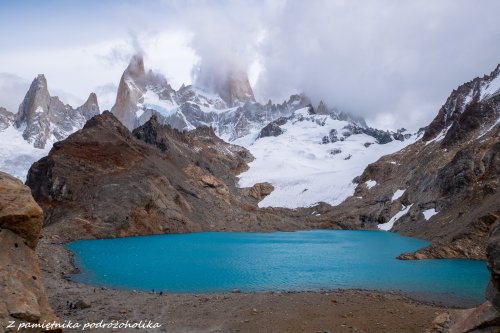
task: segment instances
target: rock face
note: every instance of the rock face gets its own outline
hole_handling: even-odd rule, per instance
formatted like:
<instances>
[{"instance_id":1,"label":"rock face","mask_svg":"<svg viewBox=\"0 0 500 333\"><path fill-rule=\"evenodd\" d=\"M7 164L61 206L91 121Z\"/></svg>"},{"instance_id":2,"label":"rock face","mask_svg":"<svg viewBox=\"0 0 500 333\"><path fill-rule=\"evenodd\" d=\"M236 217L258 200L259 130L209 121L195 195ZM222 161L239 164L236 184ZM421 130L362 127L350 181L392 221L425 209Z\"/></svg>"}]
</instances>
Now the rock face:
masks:
<instances>
[{"instance_id":1,"label":"rock face","mask_svg":"<svg viewBox=\"0 0 500 333\"><path fill-rule=\"evenodd\" d=\"M111 111L127 128L132 129L136 126L136 113L138 109L138 104L141 100L145 91L145 73L142 55L136 55L131 60L129 65L123 74L120 81L115 104Z\"/></svg>"},{"instance_id":2,"label":"rock face","mask_svg":"<svg viewBox=\"0 0 500 333\"><path fill-rule=\"evenodd\" d=\"M328 219L331 207L325 205L298 210L276 209L261 209L257 207L258 200L272 190L268 185L262 184L253 189L241 189L236 186L236 175L247 168L246 162L252 158L246 149L225 143L215 135L212 129L204 127L190 132L181 132L168 126L159 124L155 117L131 133L109 111L91 119L82 130L73 134L63 141L56 143L48 156L33 164L28 174L27 185L31 187L33 196L45 211L45 233L61 235L67 240L153 234L219 230L291 230L301 228L339 228ZM312 211L324 212L321 216L313 216Z\"/></svg>"},{"instance_id":3,"label":"rock face","mask_svg":"<svg viewBox=\"0 0 500 333\"><path fill-rule=\"evenodd\" d=\"M0 331L4 332L10 321L14 321L18 324L22 321L36 323L55 320L56 318L48 303L44 287L40 279L40 273L35 249L41 229L43 220L43 213L41 209L31 196L30 189L15 178L0 172L0 267L3 267L0 271Z\"/></svg>"},{"instance_id":4,"label":"rock face","mask_svg":"<svg viewBox=\"0 0 500 333\"><path fill-rule=\"evenodd\" d=\"M252 197L258 201L260 201L265 197L271 193L274 189L273 185L269 183L265 182L263 183L258 183L253 186L247 190L246 191L247 194Z\"/></svg>"},{"instance_id":5,"label":"rock face","mask_svg":"<svg viewBox=\"0 0 500 333\"><path fill-rule=\"evenodd\" d=\"M404 234L430 240L433 244L412 254L402 254L401 259L450 258L466 258L485 259L488 236L493 226L500 218L498 181L500 172L500 94L494 93L492 77L498 77L498 68L485 79L476 79L458 88L452 94L434 121L426 129L422 139L398 152L384 157L367 167L359 179L354 195L338 207L336 221L342 220L360 224L367 228L373 228L380 224L390 222L386 228ZM455 111L444 118L443 115L454 98L462 111ZM437 134L435 125L445 118L450 119L445 122L446 129ZM462 97L464 90L472 94L468 103L460 102L457 91ZM404 208L409 209L398 219L393 217ZM376 186L367 186L373 182Z\"/></svg>"},{"instance_id":6,"label":"rock face","mask_svg":"<svg viewBox=\"0 0 500 333\"><path fill-rule=\"evenodd\" d=\"M44 148L47 143L62 140L77 129L82 127L88 119L100 112L95 94L91 94L85 104L75 110L71 106L63 104L58 97L54 97L50 96L46 79L44 75L40 73L33 81L16 115L15 124L16 128L24 128L23 133L23 138L37 148Z\"/></svg>"},{"instance_id":7,"label":"rock face","mask_svg":"<svg viewBox=\"0 0 500 333\"><path fill-rule=\"evenodd\" d=\"M169 108L174 107L175 92L167 82L167 81L161 74L156 74L151 71L146 72L144 66L144 60L142 54L138 54L133 56L127 68L124 72L120 81L115 104L111 111L130 131L146 121L138 119L149 119L153 113L150 103L151 99L159 104L164 112L168 111L165 107Z\"/></svg>"}]
</instances>

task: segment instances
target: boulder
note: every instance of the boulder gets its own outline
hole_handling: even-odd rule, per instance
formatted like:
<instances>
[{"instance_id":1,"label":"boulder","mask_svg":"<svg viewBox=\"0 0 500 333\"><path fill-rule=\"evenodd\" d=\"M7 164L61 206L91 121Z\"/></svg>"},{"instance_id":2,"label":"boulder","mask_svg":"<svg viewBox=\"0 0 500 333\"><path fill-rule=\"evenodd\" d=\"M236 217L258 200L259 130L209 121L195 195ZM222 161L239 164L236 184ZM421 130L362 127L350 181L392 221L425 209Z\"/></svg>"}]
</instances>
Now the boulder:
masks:
<instances>
[{"instance_id":1,"label":"boulder","mask_svg":"<svg viewBox=\"0 0 500 333\"><path fill-rule=\"evenodd\" d=\"M283 129L279 125L284 125L287 121L287 119L283 117L271 122L261 129L260 134L259 132L258 138L271 137L271 136L276 137L284 133Z\"/></svg>"},{"instance_id":2,"label":"boulder","mask_svg":"<svg viewBox=\"0 0 500 333\"><path fill-rule=\"evenodd\" d=\"M33 323L43 323L43 321L52 321L57 319L49 305L45 289L40 279L40 272L36 255L34 250L40 233L43 219L43 214L41 209L31 196L30 189L15 178L4 173L0 172L0 301L0 329L1 333L7 327L10 321L15 321L17 325L21 320Z\"/></svg>"},{"instance_id":3,"label":"boulder","mask_svg":"<svg viewBox=\"0 0 500 333\"><path fill-rule=\"evenodd\" d=\"M4 173L0 173L0 228L11 230L25 240L31 249L35 248L42 227L43 215L42 208L33 200L29 187L25 186L16 178Z\"/></svg>"}]
</instances>

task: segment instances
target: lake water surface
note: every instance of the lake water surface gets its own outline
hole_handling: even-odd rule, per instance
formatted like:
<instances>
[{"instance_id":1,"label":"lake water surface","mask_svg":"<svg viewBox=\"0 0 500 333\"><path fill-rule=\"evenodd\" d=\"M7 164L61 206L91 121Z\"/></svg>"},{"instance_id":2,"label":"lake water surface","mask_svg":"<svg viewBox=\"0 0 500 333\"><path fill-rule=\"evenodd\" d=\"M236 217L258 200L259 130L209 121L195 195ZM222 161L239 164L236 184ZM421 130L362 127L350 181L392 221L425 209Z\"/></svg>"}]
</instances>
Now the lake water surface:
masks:
<instances>
[{"instance_id":1,"label":"lake water surface","mask_svg":"<svg viewBox=\"0 0 500 333\"><path fill-rule=\"evenodd\" d=\"M484 299L484 292L488 278L488 272L484 261L450 259L413 261L402 261L394 258L401 253L413 251L429 244L425 241L401 236L394 233L378 231L353 231L320 230L313 231L262 233L227 233L223 232L163 235L84 241L69 243L66 247L75 253L75 262L82 272L73 278L84 283L123 289L191 293L214 292L227 292L237 288L244 292L257 291L307 291L325 289L338 289L357 288L386 291L391 290L418 295L447 304L480 304Z\"/></svg>"}]
</instances>

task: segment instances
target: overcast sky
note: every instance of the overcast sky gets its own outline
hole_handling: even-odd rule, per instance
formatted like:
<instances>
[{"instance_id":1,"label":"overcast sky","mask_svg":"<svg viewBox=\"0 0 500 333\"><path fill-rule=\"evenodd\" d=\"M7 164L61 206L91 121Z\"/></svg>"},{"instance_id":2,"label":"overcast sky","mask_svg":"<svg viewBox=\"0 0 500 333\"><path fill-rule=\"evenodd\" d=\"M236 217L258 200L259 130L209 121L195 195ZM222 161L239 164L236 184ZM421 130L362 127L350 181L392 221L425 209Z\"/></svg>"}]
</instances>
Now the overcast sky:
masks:
<instances>
[{"instance_id":1,"label":"overcast sky","mask_svg":"<svg viewBox=\"0 0 500 333\"><path fill-rule=\"evenodd\" d=\"M182 0L146 1L55 0L37 1L1 0L0 6L0 104L15 112L32 79L39 73L46 73L51 93L74 105L82 103L91 91L97 92L102 107L110 108L113 104L119 79L131 55L139 49L143 50L147 67L164 74L175 88L192 81L193 66L224 69L229 63L247 70L258 100L266 102L268 98L280 102L292 93L305 92L316 101L323 100L328 104L365 117L370 125L386 128L406 127L416 129L429 123L452 90L461 83L490 72L500 61L500 0L364 0L318 0L196 1Z\"/></svg>"}]
</instances>

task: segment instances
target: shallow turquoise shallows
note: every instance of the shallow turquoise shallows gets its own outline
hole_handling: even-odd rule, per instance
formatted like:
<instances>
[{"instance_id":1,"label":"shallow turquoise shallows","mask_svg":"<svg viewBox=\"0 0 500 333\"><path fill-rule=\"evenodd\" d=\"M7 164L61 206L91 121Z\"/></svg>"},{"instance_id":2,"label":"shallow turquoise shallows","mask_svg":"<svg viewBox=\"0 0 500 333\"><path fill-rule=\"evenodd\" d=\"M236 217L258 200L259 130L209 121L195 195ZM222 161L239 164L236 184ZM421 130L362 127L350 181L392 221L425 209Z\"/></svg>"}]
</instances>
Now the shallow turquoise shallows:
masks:
<instances>
[{"instance_id":1,"label":"shallow turquoise shallows","mask_svg":"<svg viewBox=\"0 0 500 333\"><path fill-rule=\"evenodd\" d=\"M440 260L402 261L394 258L401 253L412 251L427 245L425 241L401 236L394 233L378 231L342 231L320 230L316 231L261 233L202 233L137 237L73 242L66 246L75 253L75 262L82 272L74 277L77 281L95 285L139 290L198 293L205 292L226 292L236 288L245 291L304 291L324 289L355 288L387 291L392 290L418 295L452 305L455 300L461 304L477 304L482 301L489 274L484 261L464 260Z\"/></svg>"}]
</instances>

